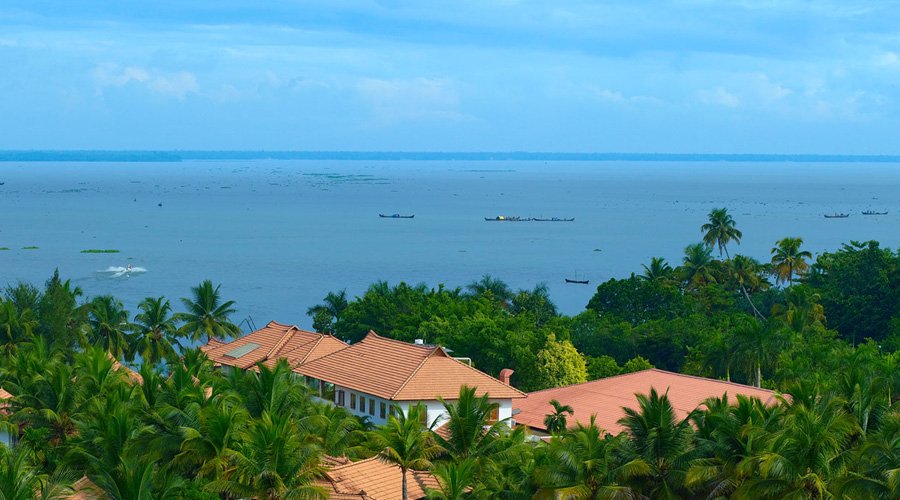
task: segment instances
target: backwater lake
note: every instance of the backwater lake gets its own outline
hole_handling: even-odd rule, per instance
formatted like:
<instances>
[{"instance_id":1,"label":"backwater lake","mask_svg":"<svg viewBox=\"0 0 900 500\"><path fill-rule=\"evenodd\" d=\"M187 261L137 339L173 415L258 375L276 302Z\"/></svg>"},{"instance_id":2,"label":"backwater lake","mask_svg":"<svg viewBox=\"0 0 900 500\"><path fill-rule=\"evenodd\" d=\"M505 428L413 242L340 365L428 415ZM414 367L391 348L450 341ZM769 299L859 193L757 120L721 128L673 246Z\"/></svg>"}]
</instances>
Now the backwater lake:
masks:
<instances>
[{"instance_id":1,"label":"backwater lake","mask_svg":"<svg viewBox=\"0 0 900 500\"><path fill-rule=\"evenodd\" d=\"M680 263L685 245L701 241L701 226L712 208L727 206L745 237L729 250L767 262L776 239L800 235L812 253L838 249L844 242L874 239L893 249L900 245L900 164L884 163L540 161L192 160L167 163L0 162L0 248L0 286L23 280L41 286L56 268L89 296L111 293L122 300L132 315L143 297L165 295L179 311L180 299L205 278L222 285L222 297L236 301L235 324L249 317L259 327L270 320L310 327L305 311L330 291L345 289L352 298L378 280L460 288L488 273L519 289L546 283L561 313L580 313L601 282L639 272L652 256L663 256L674 266ZM574 222L487 222L483 219L500 215L527 217L575 217ZM382 219L377 214L415 214L415 219ZM80 253L87 249L118 249L120 254ZM564 278L589 279L590 285L565 284ZM850 213L849 219L825 219L823 214ZM888 211L887 215L863 216L863 210ZM130 264L144 272L116 272Z\"/></svg>"}]
</instances>

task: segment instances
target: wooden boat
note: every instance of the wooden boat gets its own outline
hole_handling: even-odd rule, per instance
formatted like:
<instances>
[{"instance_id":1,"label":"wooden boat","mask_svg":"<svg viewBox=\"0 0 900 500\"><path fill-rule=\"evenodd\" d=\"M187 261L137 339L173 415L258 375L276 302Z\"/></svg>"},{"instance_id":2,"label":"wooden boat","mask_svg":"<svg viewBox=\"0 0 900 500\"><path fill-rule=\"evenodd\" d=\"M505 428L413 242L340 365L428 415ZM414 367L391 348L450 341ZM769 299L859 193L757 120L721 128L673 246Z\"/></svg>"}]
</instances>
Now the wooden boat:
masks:
<instances>
[{"instance_id":1,"label":"wooden boat","mask_svg":"<svg viewBox=\"0 0 900 500\"><path fill-rule=\"evenodd\" d=\"M825 214L824 217L827 218L847 218L851 215L850 214L844 213L837 213L833 214Z\"/></svg>"},{"instance_id":2,"label":"wooden boat","mask_svg":"<svg viewBox=\"0 0 900 500\"><path fill-rule=\"evenodd\" d=\"M506 216L501 215L494 217L485 217L484 220L487 221L512 222L524 222L531 221L534 219L528 218L524 218L516 216Z\"/></svg>"},{"instance_id":3,"label":"wooden boat","mask_svg":"<svg viewBox=\"0 0 900 500\"><path fill-rule=\"evenodd\" d=\"M571 222L575 220L574 218L561 218L553 217L551 218L536 218L532 219L533 221L546 222Z\"/></svg>"},{"instance_id":4,"label":"wooden boat","mask_svg":"<svg viewBox=\"0 0 900 500\"><path fill-rule=\"evenodd\" d=\"M589 284L589 280L581 280L565 278L565 282L567 283L574 284Z\"/></svg>"},{"instance_id":5,"label":"wooden boat","mask_svg":"<svg viewBox=\"0 0 900 500\"><path fill-rule=\"evenodd\" d=\"M381 218L402 219L411 219L415 217L415 215L414 214L408 215L403 215L396 213L394 214L387 215L385 214L379 214L380 219Z\"/></svg>"},{"instance_id":6,"label":"wooden boat","mask_svg":"<svg viewBox=\"0 0 900 500\"><path fill-rule=\"evenodd\" d=\"M888 213L888 211L880 212L868 210L861 213L864 215L887 215Z\"/></svg>"}]
</instances>

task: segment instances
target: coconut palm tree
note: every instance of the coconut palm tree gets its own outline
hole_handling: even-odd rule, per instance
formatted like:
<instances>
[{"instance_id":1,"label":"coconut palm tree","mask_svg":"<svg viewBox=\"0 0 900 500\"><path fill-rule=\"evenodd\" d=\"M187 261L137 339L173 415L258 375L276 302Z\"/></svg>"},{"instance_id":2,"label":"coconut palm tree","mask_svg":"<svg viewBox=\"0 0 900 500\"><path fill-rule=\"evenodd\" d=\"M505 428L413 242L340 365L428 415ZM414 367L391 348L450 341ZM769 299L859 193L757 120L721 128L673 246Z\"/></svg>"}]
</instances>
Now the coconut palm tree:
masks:
<instances>
[{"instance_id":1,"label":"coconut palm tree","mask_svg":"<svg viewBox=\"0 0 900 500\"><path fill-rule=\"evenodd\" d=\"M186 336L195 341L205 336L207 341L213 337L221 338L234 337L241 333L240 328L229 321L228 316L237 311L233 308L235 301L222 301L219 290L221 285L214 286L210 280L205 280L200 285L191 288L192 298L182 298L181 300L188 312L175 314L175 319L184 323L179 330L180 334Z\"/></svg>"},{"instance_id":2,"label":"coconut palm tree","mask_svg":"<svg viewBox=\"0 0 900 500\"><path fill-rule=\"evenodd\" d=\"M649 268L647 265L642 265L645 274L640 275L640 278L649 281L661 280L670 277L673 272L672 268L663 257L652 257Z\"/></svg>"},{"instance_id":3,"label":"coconut palm tree","mask_svg":"<svg viewBox=\"0 0 900 500\"><path fill-rule=\"evenodd\" d=\"M784 338L777 326L771 323L765 323L754 321L747 317L747 321L741 321L732 331L732 336L737 354L746 364L753 384L757 387L761 387L762 373L763 368L771 365L775 360L784 344Z\"/></svg>"},{"instance_id":4,"label":"coconut palm tree","mask_svg":"<svg viewBox=\"0 0 900 500\"><path fill-rule=\"evenodd\" d=\"M397 465L400 469L402 474L402 489L401 494L402 500L408 500L407 475L409 470L425 470L431 468L431 461L441 450L440 446L436 445L433 440L433 433L427 432L428 428L423 423L427 416L427 410L425 406L420 404L410 406L407 412L397 405L394 406L394 414L389 417L386 424L377 428L370 433L370 447L378 453L379 459L386 463Z\"/></svg>"},{"instance_id":5,"label":"coconut palm tree","mask_svg":"<svg viewBox=\"0 0 900 500\"><path fill-rule=\"evenodd\" d=\"M225 399L213 405L200 409L195 416L181 426L183 440L180 445L179 452L174 458L174 463L194 467L197 477L214 480L223 478L225 471L232 465L240 439L240 433L249 419L249 416L244 408L233 401Z\"/></svg>"},{"instance_id":6,"label":"coconut palm tree","mask_svg":"<svg viewBox=\"0 0 900 500\"><path fill-rule=\"evenodd\" d=\"M842 401L832 398L819 396L811 406L804 402L790 404L784 401L789 407L780 430L774 436L768 450L761 453L757 458L758 476L748 479L735 493L735 498L743 499L760 498L831 498L829 491L831 481L839 477L843 470L848 444L858 429L856 422L844 409Z\"/></svg>"},{"instance_id":7,"label":"coconut palm tree","mask_svg":"<svg viewBox=\"0 0 900 500\"><path fill-rule=\"evenodd\" d=\"M436 490L430 488L427 492L427 498L433 500L459 500L483 497L482 490L476 484L478 465L474 458L469 457L461 460L454 460L450 462L442 462L436 465L432 471L438 482L440 488Z\"/></svg>"},{"instance_id":8,"label":"coconut palm tree","mask_svg":"<svg viewBox=\"0 0 900 500\"><path fill-rule=\"evenodd\" d=\"M439 398L445 409L447 417L444 421L439 421L434 425L443 425L447 431L448 437L444 437L439 434L435 434L437 443L455 460L459 460L469 457L481 458L489 454L501 432L509 426L506 420L491 420L499 409L499 404L490 402L487 392L481 396L476 396L476 387L460 386L458 399L452 403Z\"/></svg>"},{"instance_id":9,"label":"coconut palm tree","mask_svg":"<svg viewBox=\"0 0 900 500\"><path fill-rule=\"evenodd\" d=\"M771 261L774 267L774 272L777 284L787 282L789 287L793 285L793 279L795 275L802 275L808 270L809 266L806 260L812 258L811 252L799 250L804 240L799 237L786 237L776 242L776 247L773 247L771 251L772 257Z\"/></svg>"},{"instance_id":10,"label":"coconut palm tree","mask_svg":"<svg viewBox=\"0 0 900 500\"><path fill-rule=\"evenodd\" d=\"M629 480L650 475L652 469L642 457L634 456L626 463L621 463L619 450L623 445L625 437L605 438L605 431L596 426L596 416L592 415L588 426L578 422L573 430L554 436L547 451L546 462L535 471L544 488L538 495L546 497L577 499L618 498L637 498L636 492L620 483Z\"/></svg>"},{"instance_id":11,"label":"coconut palm tree","mask_svg":"<svg viewBox=\"0 0 900 500\"><path fill-rule=\"evenodd\" d=\"M772 308L772 316L778 319L793 331L799 333L805 333L812 327L824 325L825 317L823 306L819 303L821 296L808 286L803 284L786 289L784 294L785 304L775 304Z\"/></svg>"},{"instance_id":12,"label":"coconut palm tree","mask_svg":"<svg viewBox=\"0 0 900 500\"><path fill-rule=\"evenodd\" d=\"M31 309L26 309L21 311L17 308L12 300L5 300L0 299L0 349L7 354L14 353L18 345L25 342L30 342L34 330L39 324Z\"/></svg>"},{"instance_id":13,"label":"coconut palm tree","mask_svg":"<svg viewBox=\"0 0 900 500\"><path fill-rule=\"evenodd\" d=\"M127 453L114 468L102 470L88 476L92 481L106 496L110 500L152 500L175 499L179 498L178 488L185 482L179 478L168 474L161 470L156 461L137 456L133 453Z\"/></svg>"},{"instance_id":14,"label":"coconut palm tree","mask_svg":"<svg viewBox=\"0 0 900 500\"><path fill-rule=\"evenodd\" d=\"M472 296L489 296L499 303L504 305L508 305L513 296L513 292L505 282L497 278L493 278L490 274L485 274L480 280L474 281L466 286L466 288Z\"/></svg>"},{"instance_id":15,"label":"coconut palm tree","mask_svg":"<svg viewBox=\"0 0 900 500\"><path fill-rule=\"evenodd\" d=\"M728 261L730 275L738 285L741 291L751 308L755 316L761 320L765 320L765 318L759 311L753 302L748 292L748 289L753 290L761 288L765 282L762 279L759 274L759 263L749 257L739 254Z\"/></svg>"},{"instance_id":16,"label":"coconut palm tree","mask_svg":"<svg viewBox=\"0 0 900 500\"><path fill-rule=\"evenodd\" d=\"M707 284L716 282L712 267L713 261L710 250L704 243L697 243L685 247L685 254L681 268L682 274L682 279L690 286L701 286Z\"/></svg>"},{"instance_id":17,"label":"coconut palm tree","mask_svg":"<svg viewBox=\"0 0 900 500\"><path fill-rule=\"evenodd\" d=\"M48 476L29 463L32 453L27 447L18 446L12 449L0 445L0 499L7 500L61 500L70 497L73 492L71 488L71 477L58 474Z\"/></svg>"},{"instance_id":18,"label":"coconut palm tree","mask_svg":"<svg viewBox=\"0 0 900 500\"><path fill-rule=\"evenodd\" d=\"M545 416L544 421L545 427L548 432L552 434L557 434L565 431L567 427L567 416L571 416L574 412L574 409L568 405L562 405L557 399L552 399L549 404L553 407L553 411Z\"/></svg>"},{"instance_id":19,"label":"coconut palm tree","mask_svg":"<svg viewBox=\"0 0 900 500\"><path fill-rule=\"evenodd\" d=\"M322 304L317 305L310 307L307 311L307 316L313 318L313 327L317 332L332 334L334 333L335 324L340 320L341 315L348 305L346 290L342 290L338 293L330 292L324 297Z\"/></svg>"},{"instance_id":20,"label":"coconut palm tree","mask_svg":"<svg viewBox=\"0 0 900 500\"><path fill-rule=\"evenodd\" d=\"M649 395L637 394L637 408L624 408L625 416L619 422L628 432L627 455L632 463L638 459L646 465L643 484L645 492L652 498L679 498L686 493L684 489L688 469L693 458L691 444L693 432L689 415L680 421L677 417L675 410L665 393L660 395L652 387Z\"/></svg>"},{"instance_id":21,"label":"coconut palm tree","mask_svg":"<svg viewBox=\"0 0 900 500\"><path fill-rule=\"evenodd\" d=\"M710 247L718 246L720 256L724 252L727 258L730 258L726 245L732 241L739 245L742 237L742 232L736 228L736 224L732 216L728 213L726 208L714 208L708 215L709 222L700 227L703 234L703 242Z\"/></svg>"},{"instance_id":22,"label":"coconut palm tree","mask_svg":"<svg viewBox=\"0 0 900 500\"><path fill-rule=\"evenodd\" d=\"M130 340L128 314L124 307L122 302L109 295L103 295L94 298L90 303L88 311L88 323L89 333L88 342L93 345L102 347L114 357L119 358L130 352L129 348Z\"/></svg>"},{"instance_id":23,"label":"coconut palm tree","mask_svg":"<svg viewBox=\"0 0 900 500\"><path fill-rule=\"evenodd\" d=\"M137 306L142 312L136 315L133 324L134 331L132 351L139 354L148 363L155 364L164 359L175 359L182 346L179 340L175 319L171 314L170 302L163 297L154 298L148 297Z\"/></svg>"},{"instance_id":24,"label":"coconut palm tree","mask_svg":"<svg viewBox=\"0 0 900 500\"><path fill-rule=\"evenodd\" d=\"M882 422L876 434L870 434L854 455L853 460L858 466L844 477L837 480L834 490L836 498L850 498L893 499L900 498L900 412L894 411Z\"/></svg>"},{"instance_id":25,"label":"coconut palm tree","mask_svg":"<svg viewBox=\"0 0 900 500\"><path fill-rule=\"evenodd\" d=\"M243 437L232 457L232 464L224 478L211 481L207 487L211 491L242 498L255 498L271 500L321 498L325 495L324 490L313 483L321 473L321 450L317 445L308 443L304 432L298 427L297 422L291 415L264 412L259 419L254 419L244 433Z\"/></svg>"}]
</instances>

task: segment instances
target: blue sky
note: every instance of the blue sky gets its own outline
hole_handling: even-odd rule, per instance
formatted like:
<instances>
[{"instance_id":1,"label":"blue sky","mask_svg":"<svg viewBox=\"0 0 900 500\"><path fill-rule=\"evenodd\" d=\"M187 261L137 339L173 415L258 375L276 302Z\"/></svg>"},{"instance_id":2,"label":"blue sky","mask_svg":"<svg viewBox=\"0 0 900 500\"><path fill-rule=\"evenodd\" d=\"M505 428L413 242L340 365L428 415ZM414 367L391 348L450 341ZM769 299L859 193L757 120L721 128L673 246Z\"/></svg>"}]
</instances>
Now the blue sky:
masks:
<instances>
[{"instance_id":1,"label":"blue sky","mask_svg":"<svg viewBox=\"0 0 900 500\"><path fill-rule=\"evenodd\" d=\"M636 152L900 154L900 2L892 0L612 1L420 0L416 1L292 0L3 0L0 4L0 149L222 149Z\"/></svg>"}]
</instances>

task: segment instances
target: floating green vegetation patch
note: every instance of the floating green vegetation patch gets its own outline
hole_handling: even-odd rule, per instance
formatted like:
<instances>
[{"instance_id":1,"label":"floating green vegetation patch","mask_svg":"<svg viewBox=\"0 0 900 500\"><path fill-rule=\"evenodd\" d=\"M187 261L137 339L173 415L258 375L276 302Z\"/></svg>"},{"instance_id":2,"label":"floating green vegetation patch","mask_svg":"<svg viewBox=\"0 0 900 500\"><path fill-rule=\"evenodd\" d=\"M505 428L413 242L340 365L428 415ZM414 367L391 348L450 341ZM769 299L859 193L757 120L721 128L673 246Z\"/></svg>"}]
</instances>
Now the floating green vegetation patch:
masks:
<instances>
[{"instance_id":1,"label":"floating green vegetation patch","mask_svg":"<svg viewBox=\"0 0 900 500\"><path fill-rule=\"evenodd\" d=\"M11 250L7 247L0 247L0 251L6 251Z\"/></svg>"},{"instance_id":2,"label":"floating green vegetation patch","mask_svg":"<svg viewBox=\"0 0 900 500\"><path fill-rule=\"evenodd\" d=\"M84 249L86 250L81 250L80 254L81 253L100 254L104 254L119 253L120 251L121 250L113 249Z\"/></svg>"},{"instance_id":3,"label":"floating green vegetation patch","mask_svg":"<svg viewBox=\"0 0 900 500\"><path fill-rule=\"evenodd\" d=\"M26 246L21 248L23 249L21 250L37 250L40 248L37 246Z\"/></svg>"}]
</instances>

